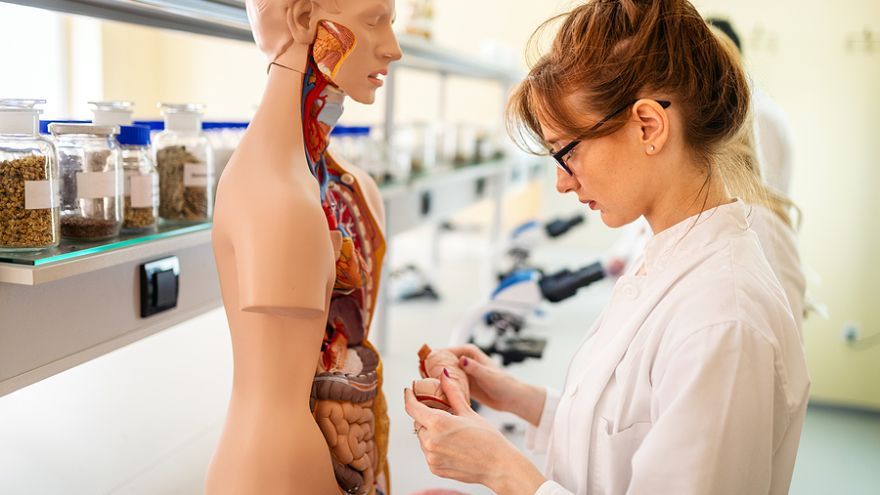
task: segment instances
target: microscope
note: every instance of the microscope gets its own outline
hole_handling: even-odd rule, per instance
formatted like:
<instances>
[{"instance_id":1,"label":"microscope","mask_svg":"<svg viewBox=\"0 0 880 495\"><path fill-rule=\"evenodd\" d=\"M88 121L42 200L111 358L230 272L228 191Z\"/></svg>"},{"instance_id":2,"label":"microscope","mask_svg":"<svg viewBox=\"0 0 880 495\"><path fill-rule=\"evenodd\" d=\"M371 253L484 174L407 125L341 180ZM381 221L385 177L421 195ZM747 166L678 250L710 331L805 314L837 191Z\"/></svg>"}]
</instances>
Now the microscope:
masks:
<instances>
[{"instance_id":1,"label":"microscope","mask_svg":"<svg viewBox=\"0 0 880 495\"><path fill-rule=\"evenodd\" d=\"M575 296L579 290L605 278L606 272L601 262L596 262L574 271L566 269L548 275L535 268L518 270L503 279L487 301L471 312L461 325L453 331L451 346L473 343L489 355L499 354L505 366L531 358L540 359L546 346L546 339L521 335L530 316L543 314L541 307L545 302L557 303Z\"/></svg>"}]
</instances>

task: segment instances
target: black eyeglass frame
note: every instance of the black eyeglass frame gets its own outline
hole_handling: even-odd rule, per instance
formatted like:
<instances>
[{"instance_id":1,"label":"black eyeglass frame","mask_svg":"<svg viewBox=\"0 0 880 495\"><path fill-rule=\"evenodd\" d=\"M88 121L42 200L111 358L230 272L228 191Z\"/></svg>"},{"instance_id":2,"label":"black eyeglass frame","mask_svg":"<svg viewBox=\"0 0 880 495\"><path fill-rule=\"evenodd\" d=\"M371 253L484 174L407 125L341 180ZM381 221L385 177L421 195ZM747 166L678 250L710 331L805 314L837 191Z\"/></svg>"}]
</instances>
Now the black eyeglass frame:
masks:
<instances>
[{"instance_id":1,"label":"black eyeglass frame","mask_svg":"<svg viewBox=\"0 0 880 495\"><path fill-rule=\"evenodd\" d=\"M570 176L574 174L565 162L564 158L576 147L583 141L580 138L572 141L557 152L551 154L558 166ZM589 133L598 129L603 125L639 101L640 100L634 100L627 104L600 120L587 131ZM667 109L672 103L666 100L655 100L662 108Z\"/></svg>"}]
</instances>

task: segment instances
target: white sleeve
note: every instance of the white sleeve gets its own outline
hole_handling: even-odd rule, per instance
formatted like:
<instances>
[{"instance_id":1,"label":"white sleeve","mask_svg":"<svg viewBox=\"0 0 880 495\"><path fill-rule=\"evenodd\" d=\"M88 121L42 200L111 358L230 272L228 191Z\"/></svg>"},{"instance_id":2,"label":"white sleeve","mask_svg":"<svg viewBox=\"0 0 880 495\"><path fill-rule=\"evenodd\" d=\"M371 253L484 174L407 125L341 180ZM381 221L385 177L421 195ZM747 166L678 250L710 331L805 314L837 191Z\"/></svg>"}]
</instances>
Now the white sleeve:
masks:
<instances>
[{"instance_id":1,"label":"white sleeve","mask_svg":"<svg viewBox=\"0 0 880 495\"><path fill-rule=\"evenodd\" d=\"M559 484L553 481L547 481L541 485L535 493L535 495L573 495L573 493L569 491Z\"/></svg>"},{"instance_id":2,"label":"white sleeve","mask_svg":"<svg viewBox=\"0 0 880 495\"><path fill-rule=\"evenodd\" d=\"M526 437L526 447L529 451L540 454L546 453L551 435L555 415L561 397L561 393L554 389L546 388L546 393L544 405L540 419L537 427L530 425L528 427Z\"/></svg>"},{"instance_id":3,"label":"white sleeve","mask_svg":"<svg viewBox=\"0 0 880 495\"><path fill-rule=\"evenodd\" d=\"M784 404L774 404L776 385L774 349L764 337L736 321L704 328L686 337L667 352L658 354L654 380L655 390L652 406L653 426L632 458L632 476L627 494L728 495L770 493L776 427L786 430L787 425L774 423L787 420Z\"/></svg>"}]
</instances>

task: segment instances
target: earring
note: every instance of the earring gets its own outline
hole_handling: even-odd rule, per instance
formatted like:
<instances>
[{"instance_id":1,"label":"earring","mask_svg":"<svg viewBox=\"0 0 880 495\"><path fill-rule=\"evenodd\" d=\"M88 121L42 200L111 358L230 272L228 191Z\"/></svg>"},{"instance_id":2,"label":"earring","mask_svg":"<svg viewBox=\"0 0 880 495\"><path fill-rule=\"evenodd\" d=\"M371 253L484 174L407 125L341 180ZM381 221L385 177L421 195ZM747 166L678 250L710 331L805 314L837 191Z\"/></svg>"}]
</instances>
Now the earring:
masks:
<instances>
[{"instance_id":1,"label":"earring","mask_svg":"<svg viewBox=\"0 0 880 495\"><path fill-rule=\"evenodd\" d=\"M651 152L654 152L656 148L655 147L653 144L651 145L650 145L648 149L650 153Z\"/></svg>"}]
</instances>

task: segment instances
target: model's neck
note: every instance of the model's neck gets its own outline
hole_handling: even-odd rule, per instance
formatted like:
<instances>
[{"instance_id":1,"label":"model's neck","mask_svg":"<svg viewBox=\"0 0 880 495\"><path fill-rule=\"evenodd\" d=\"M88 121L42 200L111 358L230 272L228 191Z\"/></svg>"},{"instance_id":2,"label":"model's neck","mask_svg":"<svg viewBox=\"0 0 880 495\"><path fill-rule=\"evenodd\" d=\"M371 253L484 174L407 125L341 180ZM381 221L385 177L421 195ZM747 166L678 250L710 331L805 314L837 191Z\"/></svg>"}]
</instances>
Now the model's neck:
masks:
<instances>
[{"instance_id":1,"label":"model's neck","mask_svg":"<svg viewBox=\"0 0 880 495\"><path fill-rule=\"evenodd\" d=\"M301 113L302 117L304 141L310 166L314 170L326 151L330 140L330 134L342 115L345 94L326 78L310 56L302 81Z\"/></svg>"},{"instance_id":2,"label":"model's neck","mask_svg":"<svg viewBox=\"0 0 880 495\"><path fill-rule=\"evenodd\" d=\"M298 110L301 106L301 100L303 79L302 73L277 65L271 65L269 71L267 84L261 103L250 124L250 131L256 136L271 138L260 143L264 146L273 147L286 147L293 143L299 143L298 149L302 149L302 117Z\"/></svg>"},{"instance_id":3,"label":"model's neck","mask_svg":"<svg viewBox=\"0 0 880 495\"><path fill-rule=\"evenodd\" d=\"M334 86L315 66L310 56L309 63L301 72L284 66L274 65L270 67L267 85L262 101L249 126L255 135L272 137L266 141L260 140L262 146L289 148L292 144L295 150L301 150L305 152L310 166L313 172L327 148L331 131L341 117L343 109L344 93Z\"/></svg>"}]
</instances>

